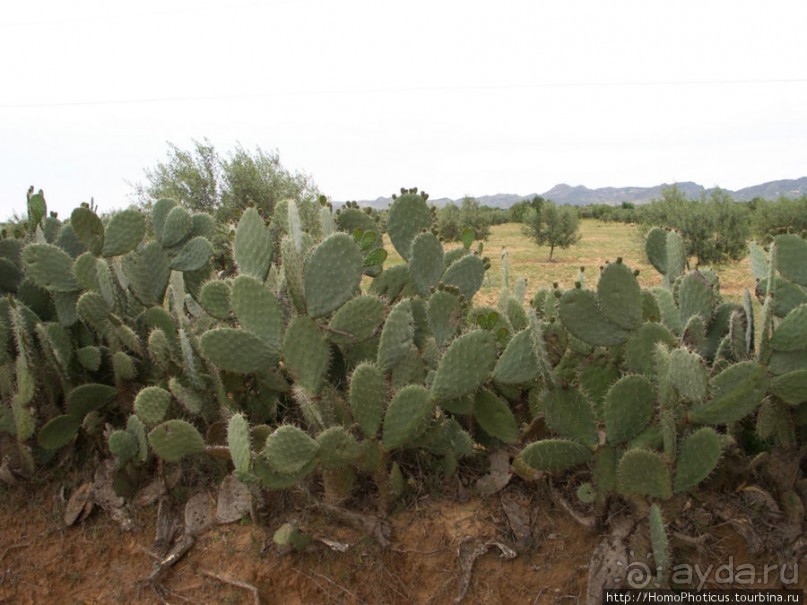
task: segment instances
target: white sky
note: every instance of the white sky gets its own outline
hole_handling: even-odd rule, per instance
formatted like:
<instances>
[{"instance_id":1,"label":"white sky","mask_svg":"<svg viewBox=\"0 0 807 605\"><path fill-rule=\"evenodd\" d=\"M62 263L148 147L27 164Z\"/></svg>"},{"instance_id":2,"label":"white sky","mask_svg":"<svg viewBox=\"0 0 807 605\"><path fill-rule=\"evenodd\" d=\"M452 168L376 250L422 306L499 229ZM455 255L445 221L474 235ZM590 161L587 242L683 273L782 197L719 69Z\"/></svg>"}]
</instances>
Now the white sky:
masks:
<instances>
[{"instance_id":1,"label":"white sky","mask_svg":"<svg viewBox=\"0 0 807 605\"><path fill-rule=\"evenodd\" d=\"M296 0L143 0L131 2L85 0L6 2L0 16L0 218L24 210L25 192L30 184L44 189L50 208L65 216L73 206L94 196L102 211L130 203L130 182L143 181L143 169L166 158L167 140L188 149L192 139L208 138L222 154L240 142L245 148L277 149L286 168L307 172L333 200L372 199L412 185L428 191L432 197L543 192L560 182L591 187L638 185L688 180L735 189L770 180L807 176L807 44L804 37L807 1L638 0L462 1Z\"/></svg>"}]
</instances>

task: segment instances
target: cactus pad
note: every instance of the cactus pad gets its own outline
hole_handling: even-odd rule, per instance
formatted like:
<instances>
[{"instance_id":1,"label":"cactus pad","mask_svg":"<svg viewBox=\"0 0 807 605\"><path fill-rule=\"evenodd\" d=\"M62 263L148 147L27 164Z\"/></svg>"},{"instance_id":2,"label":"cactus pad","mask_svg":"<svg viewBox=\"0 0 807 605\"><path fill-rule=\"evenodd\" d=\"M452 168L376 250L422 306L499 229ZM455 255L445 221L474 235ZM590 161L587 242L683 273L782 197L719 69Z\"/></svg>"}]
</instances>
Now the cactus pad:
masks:
<instances>
[{"instance_id":1,"label":"cactus pad","mask_svg":"<svg viewBox=\"0 0 807 605\"><path fill-rule=\"evenodd\" d=\"M693 488L707 477L716 468L721 456L721 444L719 435L710 427L702 427L686 437L681 445L677 458L673 487L676 494Z\"/></svg>"},{"instance_id":2,"label":"cactus pad","mask_svg":"<svg viewBox=\"0 0 807 605\"><path fill-rule=\"evenodd\" d=\"M378 297L370 295L362 295L351 299L334 314L330 322L328 336L330 341L336 344L350 344L363 341L372 337L383 322L385 309L383 302Z\"/></svg>"},{"instance_id":3,"label":"cactus pad","mask_svg":"<svg viewBox=\"0 0 807 605\"><path fill-rule=\"evenodd\" d=\"M614 384L607 393L604 402L604 416L606 433L608 442L614 444L623 443L637 436L648 424L653 416L655 408L655 392L651 383L648 379L640 375L626 375Z\"/></svg>"},{"instance_id":4,"label":"cactus pad","mask_svg":"<svg viewBox=\"0 0 807 605\"><path fill-rule=\"evenodd\" d=\"M277 362L277 356L265 342L250 333L243 330L227 328L218 328L204 333L200 340L202 353L216 366L227 371L243 374L263 371Z\"/></svg>"},{"instance_id":5,"label":"cactus pad","mask_svg":"<svg viewBox=\"0 0 807 605\"><path fill-rule=\"evenodd\" d=\"M363 270L363 261L361 252L352 238L345 233L335 233L324 240L314 249L305 264L304 275L306 308L312 317L324 316L339 308L352 297L359 287Z\"/></svg>"},{"instance_id":6,"label":"cactus pad","mask_svg":"<svg viewBox=\"0 0 807 605\"><path fill-rule=\"evenodd\" d=\"M692 407L688 413L688 417L692 422L702 424L727 424L738 421L753 411L764 398L768 384L767 374L764 367L749 361L735 364L722 371L711 380L712 399L703 404Z\"/></svg>"},{"instance_id":7,"label":"cactus pad","mask_svg":"<svg viewBox=\"0 0 807 605\"><path fill-rule=\"evenodd\" d=\"M314 320L306 316L296 316L287 329L283 344L283 354L288 371L293 375L297 383L311 393L317 393L322 386L330 361L330 356L328 346L318 325Z\"/></svg>"},{"instance_id":8,"label":"cactus pad","mask_svg":"<svg viewBox=\"0 0 807 605\"><path fill-rule=\"evenodd\" d=\"M366 437L373 438L379 430L384 413L387 388L383 373L372 364L366 362L359 365L351 375L349 400L353 416Z\"/></svg>"},{"instance_id":9,"label":"cactus pad","mask_svg":"<svg viewBox=\"0 0 807 605\"><path fill-rule=\"evenodd\" d=\"M389 404L384 417L382 440L384 448L388 451L401 447L417 437L427 429L434 412L435 405L427 390L420 385L413 384L405 387L398 392Z\"/></svg>"},{"instance_id":10,"label":"cactus pad","mask_svg":"<svg viewBox=\"0 0 807 605\"><path fill-rule=\"evenodd\" d=\"M255 278L248 276L239 276L232 282L231 293L231 300L232 308L242 328L257 336L274 352L278 353L281 345L283 322L282 312L279 303L271 291Z\"/></svg>"},{"instance_id":11,"label":"cactus pad","mask_svg":"<svg viewBox=\"0 0 807 605\"><path fill-rule=\"evenodd\" d=\"M89 383L77 387L73 389L67 394L66 401L66 409L69 414L82 418L91 411L97 410L115 400L117 393L115 387L103 384Z\"/></svg>"},{"instance_id":12,"label":"cactus pad","mask_svg":"<svg viewBox=\"0 0 807 605\"><path fill-rule=\"evenodd\" d=\"M545 439L530 444L522 450L521 457L525 463L536 470L553 473L559 473L581 464L589 462L592 457L592 451L580 443L563 439Z\"/></svg>"},{"instance_id":13,"label":"cactus pad","mask_svg":"<svg viewBox=\"0 0 807 605\"><path fill-rule=\"evenodd\" d=\"M23 248L22 259L26 274L36 285L50 291L68 292L81 289L73 273L73 262L69 255L60 248L49 244L40 244L32 243Z\"/></svg>"},{"instance_id":14,"label":"cactus pad","mask_svg":"<svg viewBox=\"0 0 807 605\"><path fill-rule=\"evenodd\" d=\"M471 300L476 293L482 286L486 269L485 265L482 259L476 255L468 254L449 266L440 280L443 285L457 287L459 291L467 300Z\"/></svg>"},{"instance_id":15,"label":"cactus pad","mask_svg":"<svg viewBox=\"0 0 807 605\"><path fill-rule=\"evenodd\" d=\"M123 255L133 250L143 239L146 229L145 218L140 211L130 208L113 215L106 227L101 255L106 258Z\"/></svg>"},{"instance_id":16,"label":"cactus pad","mask_svg":"<svg viewBox=\"0 0 807 605\"><path fill-rule=\"evenodd\" d=\"M209 261L213 254L213 249L209 240L201 236L197 236L188 241L173 260L170 265L171 269L178 271L195 271L201 269Z\"/></svg>"},{"instance_id":17,"label":"cactus pad","mask_svg":"<svg viewBox=\"0 0 807 605\"><path fill-rule=\"evenodd\" d=\"M432 393L439 399L456 399L474 391L486 382L496 362L496 344L493 335L486 330L479 329L465 334L453 341L440 361L432 386Z\"/></svg>"},{"instance_id":18,"label":"cactus pad","mask_svg":"<svg viewBox=\"0 0 807 605\"><path fill-rule=\"evenodd\" d=\"M602 272L597 287L597 291L601 310L606 319L624 329L629 330L635 329L642 322L642 298L641 289L636 278L631 269L621 262L615 262L607 265Z\"/></svg>"},{"instance_id":19,"label":"cactus pad","mask_svg":"<svg viewBox=\"0 0 807 605\"><path fill-rule=\"evenodd\" d=\"M416 236L412 243L412 253L409 265L409 270L413 280L421 296L428 297L431 289L436 285L443 273L444 269L443 249L441 243L433 233L427 231Z\"/></svg>"},{"instance_id":20,"label":"cactus pad","mask_svg":"<svg viewBox=\"0 0 807 605\"><path fill-rule=\"evenodd\" d=\"M476 395L474 401L473 414L480 427L488 434L506 443L513 443L518 439L519 433L517 422L507 403L490 391L483 388Z\"/></svg>"},{"instance_id":21,"label":"cactus pad","mask_svg":"<svg viewBox=\"0 0 807 605\"><path fill-rule=\"evenodd\" d=\"M623 494L637 494L666 500L672 496L672 486L669 468L660 454L646 450L640 449L630 449L621 457L617 470L617 478L620 490Z\"/></svg>"},{"instance_id":22,"label":"cactus pad","mask_svg":"<svg viewBox=\"0 0 807 605\"><path fill-rule=\"evenodd\" d=\"M143 388L139 391L135 399L134 406L134 410L140 420L147 426L154 426L163 421L170 405L171 399L171 393L160 387L153 386Z\"/></svg>"},{"instance_id":23,"label":"cactus pad","mask_svg":"<svg viewBox=\"0 0 807 605\"><path fill-rule=\"evenodd\" d=\"M193 425L181 419L173 419L156 426L148 435L148 441L155 454L167 462L176 462L186 456L204 451L205 445L203 437Z\"/></svg>"},{"instance_id":24,"label":"cactus pad","mask_svg":"<svg viewBox=\"0 0 807 605\"><path fill-rule=\"evenodd\" d=\"M39 445L45 449L52 450L58 449L66 445L72 441L78 432L81 425L81 418L72 414L66 414L55 417L45 424L40 430L37 438Z\"/></svg>"},{"instance_id":25,"label":"cactus pad","mask_svg":"<svg viewBox=\"0 0 807 605\"><path fill-rule=\"evenodd\" d=\"M405 260L410 261L412 244L417 235L423 231L431 228L433 220L432 212L424 198L416 194L405 194L398 197L390 206L387 224L387 231L394 247Z\"/></svg>"},{"instance_id":26,"label":"cactus pad","mask_svg":"<svg viewBox=\"0 0 807 605\"><path fill-rule=\"evenodd\" d=\"M227 283L221 280L210 280L203 285L200 291L200 297L199 302L202 307L208 314L217 319L225 320L229 318L230 312L230 288Z\"/></svg>"},{"instance_id":27,"label":"cactus pad","mask_svg":"<svg viewBox=\"0 0 807 605\"><path fill-rule=\"evenodd\" d=\"M261 452L261 456L273 471L285 475L293 475L301 471L312 461L319 451L319 444L302 430L292 425L282 425L275 430L266 440L265 446Z\"/></svg>"},{"instance_id":28,"label":"cactus pad","mask_svg":"<svg viewBox=\"0 0 807 605\"><path fill-rule=\"evenodd\" d=\"M251 469L251 456L249 424L246 418L243 414L234 414L230 419L228 424L227 439L231 457L237 474L242 474L249 473Z\"/></svg>"}]
</instances>

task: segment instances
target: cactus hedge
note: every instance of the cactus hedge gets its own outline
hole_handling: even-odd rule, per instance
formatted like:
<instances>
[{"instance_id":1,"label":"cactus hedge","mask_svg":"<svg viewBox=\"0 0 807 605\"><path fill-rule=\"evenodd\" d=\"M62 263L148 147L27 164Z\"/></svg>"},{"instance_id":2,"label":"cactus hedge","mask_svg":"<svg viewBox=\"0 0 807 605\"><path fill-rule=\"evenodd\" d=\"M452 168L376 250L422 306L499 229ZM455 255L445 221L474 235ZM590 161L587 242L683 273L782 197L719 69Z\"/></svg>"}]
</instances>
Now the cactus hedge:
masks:
<instances>
[{"instance_id":1,"label":"cactus hedge","mask_svg":"<svg viewBox=\"0 0 807 605\"><path fill-rule=\"evenodd\" d=\"M286 489L314 477L343 500L360 481L373 485L383 510L399 492L407 459L425 455L450 475L464 458L481 458L505 445L518 450L514 463L557 478L574 469L581 505L592 505L604 522L613 501L626 501L649 514L655 559L666 570L670 559L659 503L697 488L718 470L727 451L755 457L743 435L756 434L756 448L804 453L807 406L807 244L795 235L777 236L767 250L751 247L762 321L755 319L750 291L740 304L722 300L716 276L707 270L686 270L681 236L671 230L651 229L646 240L647 257L663 277L661 288L641 288L635 272L620 257L603 266L597 280L582 272L574 288L544 287L525 305L525 282L510 289L506 266L498 307L473 303L489 265L479 245L445 251L435 234L434 213L424 194L404 189L391 205L385 231L405 262L386 268L381 226L352 204L335 213L325 204L317 234L303 230L294 200L278 204L274 218L249 208L231 228L234 271L215 271L210 237L217 227L207 214L193 214L171 200L157 200L149 211L130 209L105 218L82 206L63 223L54 218L44 228L44 198L35 197L29 216L34 223L29 237L0 240L0 390L0 431L11 434L28 469L79 439L101 445L123 469L160 460L171 463L225 446L238 478L266 490ZM773 486L793 516L801 505L793 480ZM226 439L215 440L213 426L226 424Z\"/></svg>"}]
</instances>

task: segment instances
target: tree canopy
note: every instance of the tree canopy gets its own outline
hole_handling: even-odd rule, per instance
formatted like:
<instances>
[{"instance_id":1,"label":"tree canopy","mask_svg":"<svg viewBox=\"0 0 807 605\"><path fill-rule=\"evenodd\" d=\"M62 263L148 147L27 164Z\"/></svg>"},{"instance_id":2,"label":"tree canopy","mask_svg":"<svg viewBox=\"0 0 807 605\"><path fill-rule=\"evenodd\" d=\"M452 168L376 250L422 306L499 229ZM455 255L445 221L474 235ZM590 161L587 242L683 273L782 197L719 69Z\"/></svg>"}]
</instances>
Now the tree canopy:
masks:
<instances>
[{"instance_id":1,"label":"tree canopy","mask_svg":"<svg viewBox=\"0 0 807 605\"><path fill-rule=\"evenodd\" d=\"M314 202L321 193L308 175L298 172L291 172L282 165L277 151L266 151L260 148L250 151L239 145L226 156L221 156L207 139L193 141L193 147L187 151L170 142L167 158L151 168L145 169L146 182L133 185L136 198L140 204L147 205L160 198L166 197L175 199L191 210L209 212L222 221L229 221L237 217L246 207L255 206L265 218L272 214L277 203L285 199L294 199L301 202Z\"/></svg>"}]
</instances>

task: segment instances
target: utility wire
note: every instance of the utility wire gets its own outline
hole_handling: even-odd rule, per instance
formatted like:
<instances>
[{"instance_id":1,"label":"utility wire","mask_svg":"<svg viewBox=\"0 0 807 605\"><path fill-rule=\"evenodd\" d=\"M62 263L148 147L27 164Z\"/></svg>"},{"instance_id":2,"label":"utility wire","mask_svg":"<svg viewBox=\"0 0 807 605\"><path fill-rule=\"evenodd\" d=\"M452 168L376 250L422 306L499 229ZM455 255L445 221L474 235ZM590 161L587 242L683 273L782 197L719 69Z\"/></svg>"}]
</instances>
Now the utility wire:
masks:
<instances>
[{"instance_id":1,"label":"utility wire","mask_svg":"<svg viewBox=\"0 0 807 605\"><path fill-rule=\"evenodd\" d=\"M0 109L30 109L93 106L138 105L166 103L179 103L213 101L240 100L293 96L359 95L382 94L452 92L545 89L580 88L630 88L706 86L713 87L787 85L807 83L807 77L787 79L690 80L651 81L553 82L526 84L466 85L391 87L344 89L334 89L286 91L266 93L242 93L207 95L150 97L119 99L60 101L33 103L0 103Z\"/></svg>"}]
</instances>

